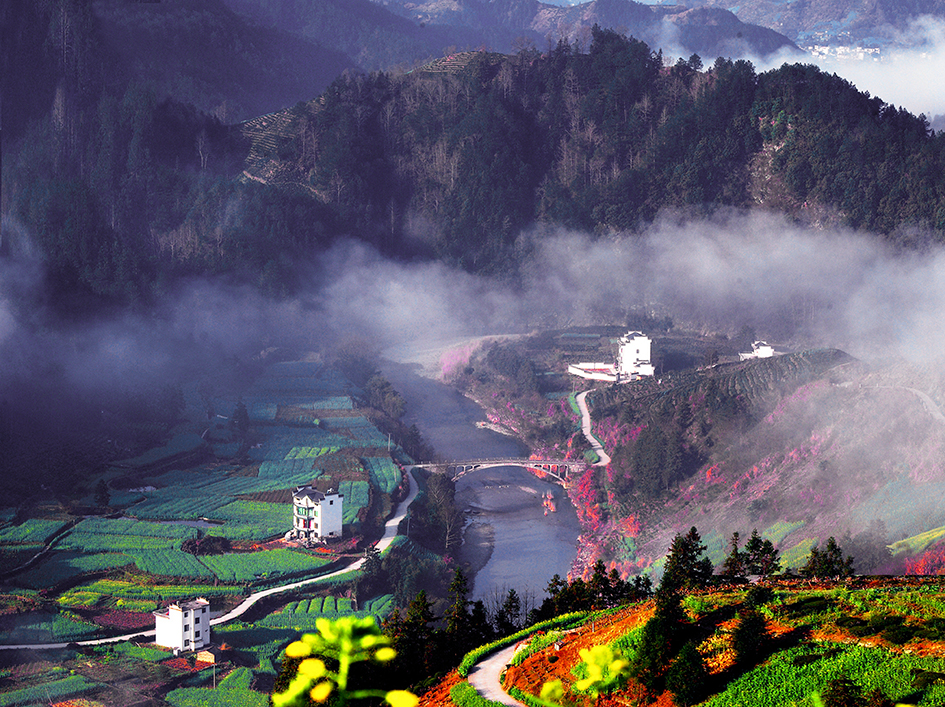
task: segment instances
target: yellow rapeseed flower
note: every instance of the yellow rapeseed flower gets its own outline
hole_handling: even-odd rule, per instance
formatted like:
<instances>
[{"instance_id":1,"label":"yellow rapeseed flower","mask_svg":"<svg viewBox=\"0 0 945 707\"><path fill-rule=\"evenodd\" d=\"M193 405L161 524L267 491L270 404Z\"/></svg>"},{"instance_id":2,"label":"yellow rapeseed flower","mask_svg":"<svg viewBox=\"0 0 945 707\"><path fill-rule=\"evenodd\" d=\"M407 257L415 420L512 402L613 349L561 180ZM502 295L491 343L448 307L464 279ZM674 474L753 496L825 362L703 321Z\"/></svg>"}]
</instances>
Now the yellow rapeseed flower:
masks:
<instances>
[{"instance_id":1,"label":"yellow rapeseed flower","mask_svg":"<svg viewBox=\"0 0 945 707\"><path fill-rule=\"evenodd\" d=\"M331 694L334 685L330 682L324 681L315 685L311 690L310 695L313 701L320 703L325 702Z\"/></svg>"},{"instance_id":2,"label":"yellow rapeseed flower","mask_svg":"<svg viewBox=\"0 0 945 707\"><path fill-rule=\"evenodd\" d=\"M388 692L385 697L386 702L393 707L416 707L419 701L418 697L411 692L404 690L393 690Z\"/></svg>"}]
</instances>

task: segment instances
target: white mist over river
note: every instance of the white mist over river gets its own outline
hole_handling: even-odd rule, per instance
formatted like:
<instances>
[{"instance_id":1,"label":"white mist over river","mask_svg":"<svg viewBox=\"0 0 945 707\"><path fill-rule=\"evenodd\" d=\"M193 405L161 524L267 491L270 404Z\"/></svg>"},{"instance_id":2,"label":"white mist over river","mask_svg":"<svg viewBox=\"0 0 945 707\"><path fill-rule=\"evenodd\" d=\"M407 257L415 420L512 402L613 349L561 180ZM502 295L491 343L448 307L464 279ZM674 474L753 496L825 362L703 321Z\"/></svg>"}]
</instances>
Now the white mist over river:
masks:
<instances>
[{"instance_id":1,"label":"white mist over river","mask_svg":"<svg viewBox=\"0 0 945 707\"><path fill-rule=\"evenodd\" d=\"M467 515L464 546L458 559L476 571L470 599L489 603L513 587L521 597L540 599L553 574L566 576L576 555L580 526L575 512L561 486L541 480L520 467L497 467L468 473L457 480L457 504ZM399 364L388 361L382 364L382 372L407 401L406 425L416 424L426 440L442 458L464 460L527 456L527 449L517 440L475 425L486 419L482 408L456 390L425 375L420 364ZM557 510L546 515L542 497L551 492Z\"/></svg>"}]
</instances>

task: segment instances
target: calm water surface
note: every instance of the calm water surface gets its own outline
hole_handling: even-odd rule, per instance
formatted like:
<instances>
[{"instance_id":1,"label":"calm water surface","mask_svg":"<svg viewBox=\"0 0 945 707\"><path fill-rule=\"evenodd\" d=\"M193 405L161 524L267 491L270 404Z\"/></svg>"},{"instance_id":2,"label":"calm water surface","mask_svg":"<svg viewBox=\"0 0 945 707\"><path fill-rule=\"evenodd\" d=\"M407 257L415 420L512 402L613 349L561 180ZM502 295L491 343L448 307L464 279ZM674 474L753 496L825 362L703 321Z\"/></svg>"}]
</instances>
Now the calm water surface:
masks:
<instances>
[{"instance_id":1,"label":"calm water surface","mask_svg":"<svg viewBox=\"0 0 945 707\"><path fill-rule=\"evenodd\" d=\"M566 576L576 555L580 527L574 510L560 486L539 479L519 467L500 467L468 473L457 480L457 504L467 515L466 540L460 559L478 567L471 598L489 602L513 587L523 597L527 595L540 599L549 580L555 574ZM458 460L527 456L527 449L518 440L475 426L486 419L482 409L455 389L419 374L418 367L390 363L383 366L383 373L407 401L406 425L416 424L425 438L442 457ZM548 492L552 495L556 511L547 513L542 499Z\"/></svg>"}]
</instances>

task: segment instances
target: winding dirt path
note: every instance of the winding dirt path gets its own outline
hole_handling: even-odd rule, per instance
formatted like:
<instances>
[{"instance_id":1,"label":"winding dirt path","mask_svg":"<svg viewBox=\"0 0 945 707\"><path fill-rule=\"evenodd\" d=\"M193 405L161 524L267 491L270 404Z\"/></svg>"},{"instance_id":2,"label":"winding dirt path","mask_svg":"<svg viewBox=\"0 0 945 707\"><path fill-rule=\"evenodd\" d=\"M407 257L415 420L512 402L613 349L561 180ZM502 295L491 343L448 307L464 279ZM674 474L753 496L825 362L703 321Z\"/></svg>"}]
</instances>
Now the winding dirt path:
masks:
<instances>
[{"instance_id":1,"label":"winding dirt path","mask_svg":"<svg viewBox=\"0 0 945 707\"><path fill-rule=\"evenodd\" d=\"M516 648L517 644L513 644L491 654L477 663L469 672L467 679L480 695L489 700L511 707L527 707L525 704L515 699L506 693L501 684L501 675L511 660Z\"/></svg>"},{"instance_id":2,"label":"winding dirt path","mask_svg":"<svg viewBox=\"0 0 945 707\"><path fill-rule=\"evenodd\" d=\"M593 434L591 416L586 401L586 396L594 390L584 391L576 396L576 401L581 412L582 416L582 432L600 459L593 466L606 466L610 463L611 459L604 449L601 441Z\"/></svg>"}]
</instances>

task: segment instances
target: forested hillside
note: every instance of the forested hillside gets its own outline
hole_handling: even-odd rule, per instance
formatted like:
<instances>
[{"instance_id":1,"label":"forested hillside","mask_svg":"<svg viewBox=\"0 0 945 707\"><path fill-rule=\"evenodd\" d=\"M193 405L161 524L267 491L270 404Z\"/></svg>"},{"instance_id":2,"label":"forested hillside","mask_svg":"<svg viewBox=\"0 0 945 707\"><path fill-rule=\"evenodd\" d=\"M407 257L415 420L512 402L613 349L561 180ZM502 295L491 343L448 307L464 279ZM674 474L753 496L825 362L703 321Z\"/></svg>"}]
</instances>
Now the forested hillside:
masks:
<instances>
[{"instance_id":1,"label":"forested hillside","mask_svg":"<svg viewBox=\"0 0 945 707\"><path fill-rule=\"evenodd\" d=\"M529 257L529 238L540 238L543 227L564 226L592 233L631 232L669 208L696 215L726 207L778 209L804 221L840 223L877 232L898 243L940 239L945 223L942 137L932 134L924 117L898 110L811 66L789 66L759 75L748 61L720 59L707 68L696 55L666 67L663 56L641 41L596 28L586 52L563 40L549 53L527 48L512 56L479 52L457 53L400 77L384 73L343 75L318 97L277 114L236 126L163 95L153 84L115 81L93 49L83 50L103 25L76 6L69 22L77 41L45 44L37 63L49 75L51 114L42 114L41 102L5 136L3 209L21 226L3 240L11 254L41 252L53 290L63 302L83 293L123 302L146 300L180 276L224 272L278 295L294 291L297 264L312 259L338 236L355 236L396 257L424 255L476 272L510 275ZM49 33L59 20L47 15ZM26 87L8 79L22 95Z\"/></svg>"}]
</instances>

